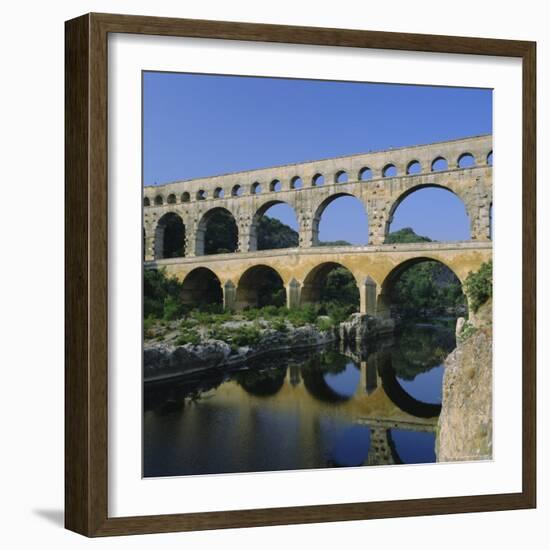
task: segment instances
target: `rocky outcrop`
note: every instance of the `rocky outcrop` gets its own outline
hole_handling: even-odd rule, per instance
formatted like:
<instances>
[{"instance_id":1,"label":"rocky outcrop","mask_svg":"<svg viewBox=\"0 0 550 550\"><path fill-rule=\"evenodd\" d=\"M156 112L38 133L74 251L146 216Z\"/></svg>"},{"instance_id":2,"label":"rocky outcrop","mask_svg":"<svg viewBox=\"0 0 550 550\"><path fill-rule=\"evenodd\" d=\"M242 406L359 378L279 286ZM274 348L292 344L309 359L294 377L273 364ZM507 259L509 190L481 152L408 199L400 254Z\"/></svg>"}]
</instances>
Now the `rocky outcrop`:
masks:
<instances>
[{"instance_id":1,"label":"rocky outcrop","mask_svg":"<svg viewBox=\"0 0 550 550\"><path fill-rule=\"evenodd\" d=\"M462 329L458 336L458 346L445 360L445 371L443 383L442 409L438 425L436 444L437 460L441 462L492 459L492 304L488 303L481 307L475 316L470 316L469 324L461 323ZM467 329L470 334L461 340Z\"/></svg>"},{"instance_id":2,"label":"rocky outcrop","mask_svg":"<svg viewBox=\"0 0 550 550\"><path fill-rule=\"evenodd\" d=\"M335 341L337 336L334 330L320 331L313 326L308 325L283 331L265 330L257 344L253 346L247 346L232 348L228 343L217 340L207 340L198 345L190 344L179 346L166 342L148 344L144 349L144 378L146 382L157 381L205 370L231 366L237 366L251 359L264 355L294 351L323 346Z\"/></svg>"},{"instance_id":3,"label":"rocky outcrop","mask_svg":"<svg viewBox=\"0 0 550 550\"><path fill-rule=\"evenodd\" d=\"M368 337L376 336L393 333L394 327L394 323L393 319L379 319L372 316L358 313L353 313L348 320L341 323L338 328L338 335L340 340L345 343L352 343L365 340Z\"/></svg>"}]
</instances>

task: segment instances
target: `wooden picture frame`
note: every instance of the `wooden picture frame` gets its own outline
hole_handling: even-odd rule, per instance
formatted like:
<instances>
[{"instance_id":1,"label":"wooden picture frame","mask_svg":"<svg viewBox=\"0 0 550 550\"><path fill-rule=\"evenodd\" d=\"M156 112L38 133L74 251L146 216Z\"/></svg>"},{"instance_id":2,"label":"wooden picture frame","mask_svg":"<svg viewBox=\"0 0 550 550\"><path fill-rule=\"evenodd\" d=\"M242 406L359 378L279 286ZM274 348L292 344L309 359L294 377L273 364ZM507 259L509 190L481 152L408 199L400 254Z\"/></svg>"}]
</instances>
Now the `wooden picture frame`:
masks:
<instances>
[{"instance_id":1,"label":"wooden picture frame","mask_svg":"<svg viewBox=\"0 0 550 550\"><path fill-rule=\"evenodd\" d=\"M69 529L87 536L101 536L382 518L532 508L536 506L536 214L536 44L532 42L475 38L210 21L104 14L88 14L66 22L65 30L66 124L65 196L66 330L65 381L65 525ZM512 57L521 59L523 75L522 193L523 197L523 321L522 407L523 411L522 491L518 493L324 505L131 517L108 517L108 445L107 368L108 285L107 86L107 37L109 33L121 33L363 48Z\"/></svg>"}]
</instances>

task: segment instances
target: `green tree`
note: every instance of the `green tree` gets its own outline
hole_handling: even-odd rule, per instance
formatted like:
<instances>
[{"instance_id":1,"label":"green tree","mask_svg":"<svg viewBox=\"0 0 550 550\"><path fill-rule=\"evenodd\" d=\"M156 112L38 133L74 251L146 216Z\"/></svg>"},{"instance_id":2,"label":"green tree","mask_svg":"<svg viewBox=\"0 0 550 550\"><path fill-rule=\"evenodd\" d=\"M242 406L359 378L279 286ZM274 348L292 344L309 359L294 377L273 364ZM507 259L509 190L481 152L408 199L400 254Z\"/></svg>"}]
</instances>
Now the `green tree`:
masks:
<instances>
[{"instance_id":1,"label":"green tree","mask_svg":"<svg viewBox=\"0 0 550 550\"><path fill-rule=\"evenodd\" d=\"M151 317L172 319L179 315L183 314L184 308L179 299L181 294L182 284L175 278L167 278L164 268L159 270L144 270L143 278L144 306L144 318Z\"/></svg>"},{"instance_id":2,"label":"green tree","mask_svg":"<svg viewBox=\"0 0 550 550\"><path fill-rule=\"evenodd\" d=\"M484 304L488 299L492 297L493 278L492 277L492 260L482 264L477 272L470 272L465 281L465 290L470 302L470 304L474 312L477 312L480 306Z\"/></svg>"}]
</instances>

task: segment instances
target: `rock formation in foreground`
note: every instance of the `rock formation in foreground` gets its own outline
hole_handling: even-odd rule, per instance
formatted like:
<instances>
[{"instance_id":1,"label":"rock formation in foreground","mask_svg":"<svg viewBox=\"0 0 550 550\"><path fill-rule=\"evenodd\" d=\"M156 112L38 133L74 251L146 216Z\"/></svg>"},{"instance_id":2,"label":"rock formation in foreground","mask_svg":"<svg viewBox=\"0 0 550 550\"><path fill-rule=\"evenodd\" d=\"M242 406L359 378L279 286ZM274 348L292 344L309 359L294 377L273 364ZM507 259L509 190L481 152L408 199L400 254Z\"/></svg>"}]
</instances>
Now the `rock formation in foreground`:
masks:
<instances>
[{"instance_id":1,"label":"rock formation in foreground","mask_svg":"<svg viewBox=\"0 0 550 550\"><path fill-rule=\"evenodd\" d=\"M479 460L492 458L492 305L490 300L481 307L468 323L460 323L460 333L457 337L457 348L446 358L443 384L442 409L439 419L436 446L437 462Z\"/></svg>"}]
</instances>

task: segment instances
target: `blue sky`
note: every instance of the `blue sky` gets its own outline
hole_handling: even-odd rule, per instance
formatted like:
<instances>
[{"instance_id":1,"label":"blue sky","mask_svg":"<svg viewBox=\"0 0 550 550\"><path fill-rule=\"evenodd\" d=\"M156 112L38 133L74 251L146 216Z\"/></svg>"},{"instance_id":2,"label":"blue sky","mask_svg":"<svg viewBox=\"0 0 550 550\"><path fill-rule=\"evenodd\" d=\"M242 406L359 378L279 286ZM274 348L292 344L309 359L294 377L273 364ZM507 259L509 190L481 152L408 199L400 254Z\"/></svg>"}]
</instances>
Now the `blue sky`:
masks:
<instances>
[{"instance_id":1,"label":"blue sky","mask_svg":"<svg viewBox=\"0 0 550 550\"><path fill-rule=\"evenodd\" d=\"M148 185L270 166L459 138L492 132L492 94L491 90L340 82L148 72L144 74L143 102L144 122L144 184ZM453 194L439 189L425 189L410 195L396 210L391 230L409 226L418 233L439 240L459 240L469 238L468 221L462 204ZM324 212L320 226L320 239L325 240L345 239L355 244L365 243L368 235L366 214L358 201L350 197L343 197L333 202ZM290 207L278 204L266 213L296 228L295 215Z\"/></svg>"}]
</instances>

